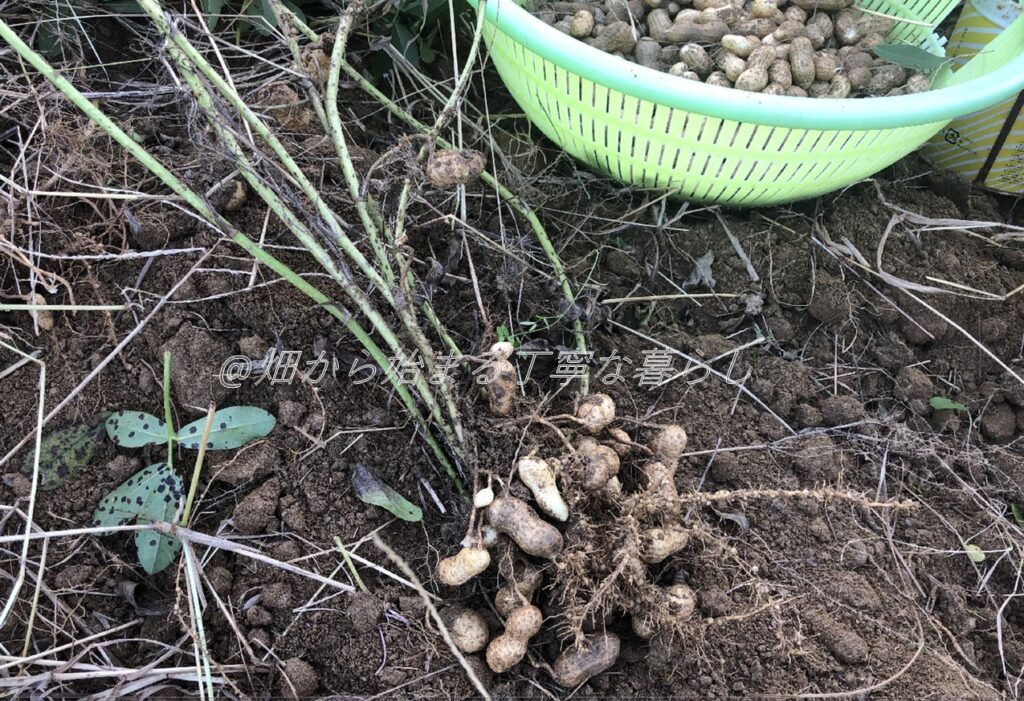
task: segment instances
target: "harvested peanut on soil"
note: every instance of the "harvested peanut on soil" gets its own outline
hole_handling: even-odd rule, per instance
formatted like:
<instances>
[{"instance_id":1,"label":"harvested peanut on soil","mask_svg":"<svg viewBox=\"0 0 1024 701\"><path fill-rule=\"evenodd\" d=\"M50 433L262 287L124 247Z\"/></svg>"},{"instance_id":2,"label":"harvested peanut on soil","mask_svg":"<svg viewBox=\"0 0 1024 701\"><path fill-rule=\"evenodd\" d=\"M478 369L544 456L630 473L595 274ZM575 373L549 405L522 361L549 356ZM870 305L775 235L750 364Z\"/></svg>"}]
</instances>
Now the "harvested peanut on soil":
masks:
<instances>
[{"instance_id":1,"label":"harvested peanut on soil","mask_svg":"<svg viewBox=\"0 0 1024 701\"><path fill-rule=\"evenodd\" d=\"M487 645L489 638L489 631L486 620L479 612L466 608L457 607L453 608L446 608L442 613L442 618L457 648L464 653L472 653L480 651Z\"/></svg>"},{"instance_id":2,"label":"harvested peanut on soil","mask_svg":"<svg viewBox=\"0 0 1024 701\"><path fill-rule=\"evenodd\" d=\"M456 151L441 150L433 152L428 158L426 166L426 175L431 184L437 188L444 188L456 185L465 184L475 181L483 171L485 163L483 156L478 151L468 150Z\"/></svg>"},{"instance_id":3,"label":"harvested peanut on soil","mask_svg":"<svg viewBox=\"0 0 1024 701\"><path fill-rule=\"evenodd\" d=\"M525 656L527 644L530 638L539 632L543 619L543 615L537 607L530 605L524 605L514 610L507 618L505 632L496 638L488 645L486 655L487 663L491 670L497 673L502 673L512 668Z\"/></svg>"},{"instance_id":4,"label":"harvested peanut on soil","mask_svg":"<svg viewBox=\"0 0 1024 701\"><path fill-rule=\"evenodd\" d=\"M595 48L649 68L691 81L773 95L838 99L908 94L931 89L930 77L920 73L912 73L879 57L874 50L896 26L896 20L854 8L852 0L684 0L673 2L651 0L623 2L619 0L568 2L557 0L534 0L534 14L560 31ZM844 60L843 49L853 49L869 59L868 65Z\"/></svg>"},{"instance_id":5,"label":"harvested peanut on soil","mask_svg":"<svg viewBox=\"0 0 1024 701\"><path fill-rule=\"evenodd\" d=\"M620 647L620 639L613 633L608 632L588 636L580 649L571 648L562 653L551 668L554 679L560 686L571 689L577 687L593 676L610 668L618 658Z\"/></svg>"},{"instance_id":6,"label":"harvested peanut on soil","mask_svg":"<svg viewBox=\"0 0 1024 701\"><path fill-rule=\"evenodd\" d=\"M563 539L561 533L550 524L541 519L527 503L515 497L497 497L486 511L490 524L499 532L511 537L525 553L538 557L554 558L563 548Z\"/></svg>"},{"instance_id":7,"label":"harvested peanut on soil","mask_svg":"<svg viewBox=\"0 0 1024 701\"><path fill-rule=\"evenodd\" d=\"M437 570L438 579L444 584L451 586L459 586L487 569L491 560L490 553L482 547L464 547L460 552L453 556L446 558L439 563Z\"/></svg>"}]
</instances>

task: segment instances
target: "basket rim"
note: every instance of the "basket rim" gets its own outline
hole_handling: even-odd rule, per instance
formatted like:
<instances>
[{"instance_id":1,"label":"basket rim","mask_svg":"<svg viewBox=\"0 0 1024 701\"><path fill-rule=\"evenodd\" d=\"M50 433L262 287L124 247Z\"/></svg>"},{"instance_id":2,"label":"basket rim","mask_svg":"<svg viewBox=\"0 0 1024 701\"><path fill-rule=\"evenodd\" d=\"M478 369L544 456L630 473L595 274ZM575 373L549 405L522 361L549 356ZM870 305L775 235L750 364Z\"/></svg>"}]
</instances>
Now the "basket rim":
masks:
<instances>
[{"instance_id":1,"label":"basket rim","mask_svg":"<svg viewBox=\"0 0 1024 701\"><path fill-rule=\"evenodd\" d=\"M818 100L788 96L765 95L691 81L633 63L598 50L557 30L531 14L513 0L467 0L475 8L483 1L487 20L495 28L544 58L593 82L637 98L707 116L760 125L815 130L875 130L918 126L948 121L989 107L1024 89L1024 45L1016 57L994 71L957 85L911 95L845 100Z\"/></svg>"}]
</instances>

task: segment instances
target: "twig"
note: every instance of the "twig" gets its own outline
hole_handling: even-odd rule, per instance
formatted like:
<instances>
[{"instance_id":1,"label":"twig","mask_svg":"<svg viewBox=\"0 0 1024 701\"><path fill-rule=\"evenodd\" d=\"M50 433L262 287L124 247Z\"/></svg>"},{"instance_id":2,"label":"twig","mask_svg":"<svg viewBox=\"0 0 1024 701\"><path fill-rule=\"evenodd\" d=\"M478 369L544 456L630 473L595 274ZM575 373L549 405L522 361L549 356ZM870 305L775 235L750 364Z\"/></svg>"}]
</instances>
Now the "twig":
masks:
<instances>
[{"instance_id":1,"label":"twig","mask_svg":"<svg viewBox=\"0 0 1024 701\"><path fill-rule=\"evenodd\" d=\"M428 594L409 565L374 533L372 537L374 545L394 563L413 584L415 589L420 595L446 643L464 670L481 697L489 701L492 697L477 677L474 671L454 642L440 615Z\"/></svg>"}]
</instances>

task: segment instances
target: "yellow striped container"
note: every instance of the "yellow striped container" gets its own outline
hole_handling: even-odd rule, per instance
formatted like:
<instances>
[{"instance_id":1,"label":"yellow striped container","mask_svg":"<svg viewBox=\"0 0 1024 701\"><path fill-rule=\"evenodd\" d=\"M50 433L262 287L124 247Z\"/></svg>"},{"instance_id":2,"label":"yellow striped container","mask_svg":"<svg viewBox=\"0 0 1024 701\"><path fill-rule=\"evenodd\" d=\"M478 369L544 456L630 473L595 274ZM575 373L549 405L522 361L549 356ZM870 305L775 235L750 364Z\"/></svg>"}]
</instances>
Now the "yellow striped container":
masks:
<instances>
[{"instance_id":1,"label":"yellow striped container","mask_svg":"<svg viewBox=\"0 0 1024 701\"><path fill-rule=\"evenodd\" d=\"M937 167L953 169L980 186L1017 195L1024 194L1024 92L988 109L954 120L922 148L922 154ZM1014 20L1021 15L1022 9L1017 0L967 0L949 42L946 55L952 58L962 57L966 60L985 50L987 45Z\"/></svg>"}]
</instances>

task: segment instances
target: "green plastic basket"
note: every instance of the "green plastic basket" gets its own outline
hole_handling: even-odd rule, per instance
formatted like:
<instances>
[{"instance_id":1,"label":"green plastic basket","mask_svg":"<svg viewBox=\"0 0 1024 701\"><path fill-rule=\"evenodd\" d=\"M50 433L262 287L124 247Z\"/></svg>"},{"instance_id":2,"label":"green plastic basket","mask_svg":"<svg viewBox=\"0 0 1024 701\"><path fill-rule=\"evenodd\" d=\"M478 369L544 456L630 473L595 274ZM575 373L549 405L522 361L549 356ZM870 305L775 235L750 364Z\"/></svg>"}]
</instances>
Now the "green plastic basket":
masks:
<instances>
[{"instance_id":1,"label":"green plastic basket","mask_svg":"<svg viewBox=\"0 0 1024 701\"><path fill-rule=\"evenodd\" d=\"M688 81L604 53L566 35L528 13L513 0L487 0L484 36L492 59L507 88L531 121L551 140L591 168L638 187L672 191L690 200L748 207L790 202L837 190L877 172L921 146L952 119L984 109L1024 89L1024 16L1013 23L980 54L955 70L947 66L935 78L936 89L922 94L868 99L830 100L764 95ZM914 20L914 24L900 22L887 39L915 44L942 55L942 42L933 30L956 6L959 0L865 0L860 7Z\"/></svg>"}]
</instances>

